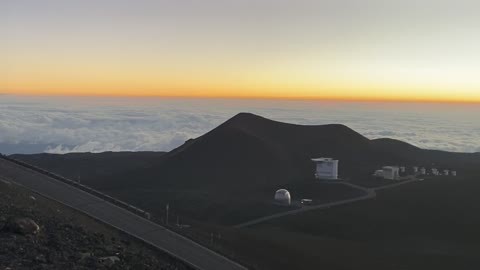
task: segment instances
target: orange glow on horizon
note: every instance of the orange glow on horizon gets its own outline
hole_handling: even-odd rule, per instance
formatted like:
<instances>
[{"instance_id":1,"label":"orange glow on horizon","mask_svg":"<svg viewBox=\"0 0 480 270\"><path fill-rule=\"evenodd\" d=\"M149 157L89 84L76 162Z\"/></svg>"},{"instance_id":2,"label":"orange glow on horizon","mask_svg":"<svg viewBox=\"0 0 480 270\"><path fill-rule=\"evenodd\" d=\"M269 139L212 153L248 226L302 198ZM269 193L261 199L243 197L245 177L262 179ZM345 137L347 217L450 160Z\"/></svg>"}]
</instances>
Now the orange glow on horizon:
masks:
<instances>
[{"instance_id":1,"label":"orange glow on horizon","mask_svg":"<svg viewBox=\"0 0 480 270\"><path fill-rule=\"evenodd\" d=\"M205 90L181 91L177 94L171 93L176 91L164 91L146 90L142 91L96 90L87 91L81 90L66 91L60 90L24 90L6 91L0 92L5 94L26 95L78 96L113 96L136 97L151 97L180 98L211 98L266 99L308 100L324 100L347 101L363 101L386 102L423 102L446 103L467 103L480 104L480 96L476 97L448 97L440 96L435 98L423 96L402 96L398 95L384 96L365 95L349 96L338 94L311 95L291 94L283 94L274 95L262 94L262 91L254 93L247 91L229 92L217 90L211 91Z\"/></svg>"},{"instance_id":2,"label":"orange glow on horizon","mask_svg":"<svg viewBox=\"0 0 480 270\"><path fill-rule=\"evenodd\" d=\"M136 69L126 65L97 65L93 63L82 65L76 63L72 66L62 63L49 62L45 60L31 65L20 65L23 61L12 61L0 78L0 93L31 95L87 95L189 97L261 98L290 99L360 100L383 101L444 102L467 103L480 103L480 90L475 81L464 80L458 77L445 75L431 80L428 75L416 77L411 74L404 79L386 76L394 73L386 73L381 76L372 71L369 76L357 72L318 70L298 64L299 68L282 65L279 70L274 67L250 69L244 68L224 70L217 67L199 67L171 69L149 67L141 65Z\"/></svg>"},{"instance_id":3,"label":"orange glow on horizon","mask_svg":"<svg viewBox=\"0 0 480 270\"><path fill-rule=\"evenodd\" d=\"M459 80L449 81L448 77L434 83L410 78L402 83L395 79L377 81L354 74L329 74L322 76L322 72L314 72L310 73L293 70L269 71L264 72L255 70L248 73L233 74L229 72L215 69L209 70L196 70L186 74L181 70L176 70L134 69L122 67L115 69L85 67L66 70L46 66L43 70L36 66L22 69L10 68L0 76L0 93L31 95L85 95L195 97L253 98L298 99L351 100L392 101L432 102L480 103L480 87L477 88L475 83L458 83Z\"/></svg>"}]
</instances>

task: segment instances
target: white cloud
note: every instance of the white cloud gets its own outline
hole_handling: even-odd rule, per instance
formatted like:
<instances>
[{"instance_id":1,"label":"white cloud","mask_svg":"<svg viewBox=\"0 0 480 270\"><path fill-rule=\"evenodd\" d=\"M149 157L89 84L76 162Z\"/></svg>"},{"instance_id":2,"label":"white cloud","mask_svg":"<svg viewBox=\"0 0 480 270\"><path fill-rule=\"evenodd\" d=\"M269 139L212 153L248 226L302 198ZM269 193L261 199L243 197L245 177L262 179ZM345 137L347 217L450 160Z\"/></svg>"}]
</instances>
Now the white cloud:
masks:
<instances>
[{"instance_id":1,"label":"white cloud","mask_svg":"<svg viewBox=\"0 0 480 270\"><path fill-rule=\"evenodd\" d=\"M115 98L99 97L95 98L77 97L33 97L1 95L0 100L0 145L18 145L24 148L29 145L47 145L43 151L53 153L120 151L168 151L180 145L186 140L202 135L237 113L243 111L253 112L276 120L302 124L317 124L342 123L370 138L389 137L402 140L424 148L464 152L480 151L480 124L475 117L479 113L478 108L472 108L467 105L442 105L446 106L460 106L453 112L447 107L441 110L436 107L421 105L397 104L393 106L370 103L304 101L260 100L190 99L155 98Z\"/></svg>"}]
</instances>

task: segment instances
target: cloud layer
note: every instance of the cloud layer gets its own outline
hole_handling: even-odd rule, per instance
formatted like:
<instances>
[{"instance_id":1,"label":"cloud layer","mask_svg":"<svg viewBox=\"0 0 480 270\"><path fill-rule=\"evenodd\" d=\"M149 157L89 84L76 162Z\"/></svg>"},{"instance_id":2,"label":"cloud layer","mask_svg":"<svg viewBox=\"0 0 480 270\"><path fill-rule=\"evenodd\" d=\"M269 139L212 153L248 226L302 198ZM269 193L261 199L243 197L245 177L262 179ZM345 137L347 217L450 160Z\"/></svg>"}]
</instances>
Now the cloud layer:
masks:
<instances>
[{"instance_id":1,"label":"cloud layer","mask_svg":"<svg viewBox=\"0 0 480 270\"><path fill-rule=\"evenodd\" d=\"M22 152L38 152L38 148L51 153L121 151L168 151L180 145L186 140L200 136L239 112L246 111L259 114L276 120L302 124L316 124L339 123L345 124L369 138L389 137L402 140L424 148L463 152L480 152L480 122L474 116L480 114L479 105L445 105L348 102L260 100L194 99L155 98L69 97L34 97L1 95L0 100L0 152L15 152L11 149L22 149Z\"/></svg>"}]
</instances>

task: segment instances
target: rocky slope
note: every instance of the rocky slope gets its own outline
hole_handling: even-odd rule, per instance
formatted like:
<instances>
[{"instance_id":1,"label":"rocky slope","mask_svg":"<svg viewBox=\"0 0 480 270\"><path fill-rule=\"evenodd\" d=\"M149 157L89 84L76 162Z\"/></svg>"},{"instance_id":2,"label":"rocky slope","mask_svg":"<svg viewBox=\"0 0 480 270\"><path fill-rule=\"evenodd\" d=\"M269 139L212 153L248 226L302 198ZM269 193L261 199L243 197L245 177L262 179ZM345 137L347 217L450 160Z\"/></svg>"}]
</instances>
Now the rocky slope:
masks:
<instances>
[{"instance_id":1,"label":"rocky slope","mask_svg":"<svg viewBox=\"0 0 480 270\"><path fill-rule=\"evenodd\" d=\"M182 263L173 258L88 217L62 205L39 196L0 178L0 269L180 269L190 269Z\"/></svg>"}]
</instances>

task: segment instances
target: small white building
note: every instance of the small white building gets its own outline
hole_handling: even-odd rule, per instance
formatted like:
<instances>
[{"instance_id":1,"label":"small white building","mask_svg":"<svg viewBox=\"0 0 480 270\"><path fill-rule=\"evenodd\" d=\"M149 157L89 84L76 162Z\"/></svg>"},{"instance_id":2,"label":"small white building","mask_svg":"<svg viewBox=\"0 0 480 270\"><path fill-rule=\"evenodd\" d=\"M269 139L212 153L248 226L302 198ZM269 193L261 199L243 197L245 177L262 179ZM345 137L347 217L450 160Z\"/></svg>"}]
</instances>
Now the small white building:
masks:
<instances>
[{"instance_id":1,"label":"small white building","mask_svg":"<svg viewBox=\"0 0 480 270\"><path fill-rule=\"evenodd\" d=\"M439 172L437 168L432 168L431 171L432 174L437 176L438 174L439 176Z\"/></svg>"},{"instance_id":2,"label":"small white building","mask_svg":"<svg viewBox=\"0 0 480 270\"><path fill-rule=\"evenodd\" d=\"M310 160L316 163L316 167L315 178L319 179L330 180L337 180L338 178L338 165L339 161L331 158L315 158Z\"/></svg>"},{"instance_id":3,"label":"small white building","mask_svg":"<svg viewBox=\"0 0 480 270\"><path fill-rule=\"evenodd\" d=\"M422 175L426 175L426 169L425 168L421 168L420 170L420 174Z\"/></svg>"},{"instance_id":4,"label":"small white building","mask_svg":"<svg viewBox=\"0 0 480 270\"><path fill-rule=\"evenodd\" d=\"M291 196L288 190L284 189L280 189L276 191L274 197L275 202L282 205L290 205L291 203Z\"/></svg>"},{"instance_id":5,"label":"small white building","mask_svg":"<svg viewBox=\"0 0 480 270\"><path fill-rule=\"evenodd\" d=\"M399 173L399 167L395 166L385 166L381 169L383 170L383 175L384 179L394 180L398 180L400 176Z\"/></svg>"},{"instance_id":6,"label":"small white building","mask_svg":"<svg viewBox=\"0 0 480 270\"><path fill-rule=\"evenodd\" d=\"M399 168L401 173L405 173L406 171L406 167L404 166L402 166Z\"/></svg>"},{"instance_id":7,"label":"small white building","mask_svg":"<svg viewBox=\"0 0 480 270\"><path fill-rule=\"evenodd\" d=\"M415 166L413 168L413 172L416 173L418 173L419 169L419 167Z\"/></svg>"},{"instance_id":8,"label":"small white building","mask_svg":"<svg viewBox=\"0 0 480 270\"><path fill-rule=\"evenodd\" d=\"M375 177L382 177L382 178L384 177L384 173L383 170L376 170L373 175Z\"/></svg>"},{"instance_id":9,"label":"small white building","mask_svg":"<svg viewBox=\"0 0 480 270\"><path fill-rule=\"evenodd\" d=\"M443 174L446 176L448 176L450 172L448 169L446 169L442 172L445 172Z\"/></svg>"},{"instance_id":10,"label":"small white building","mask_svg":"<svg viewBox=\"0 0 480 270\"><path fill-rule=\"evenodd\" d=\"M452 170L451 173L452 176L457 176L457 172Z\"/></svg>"}]
</instances>

